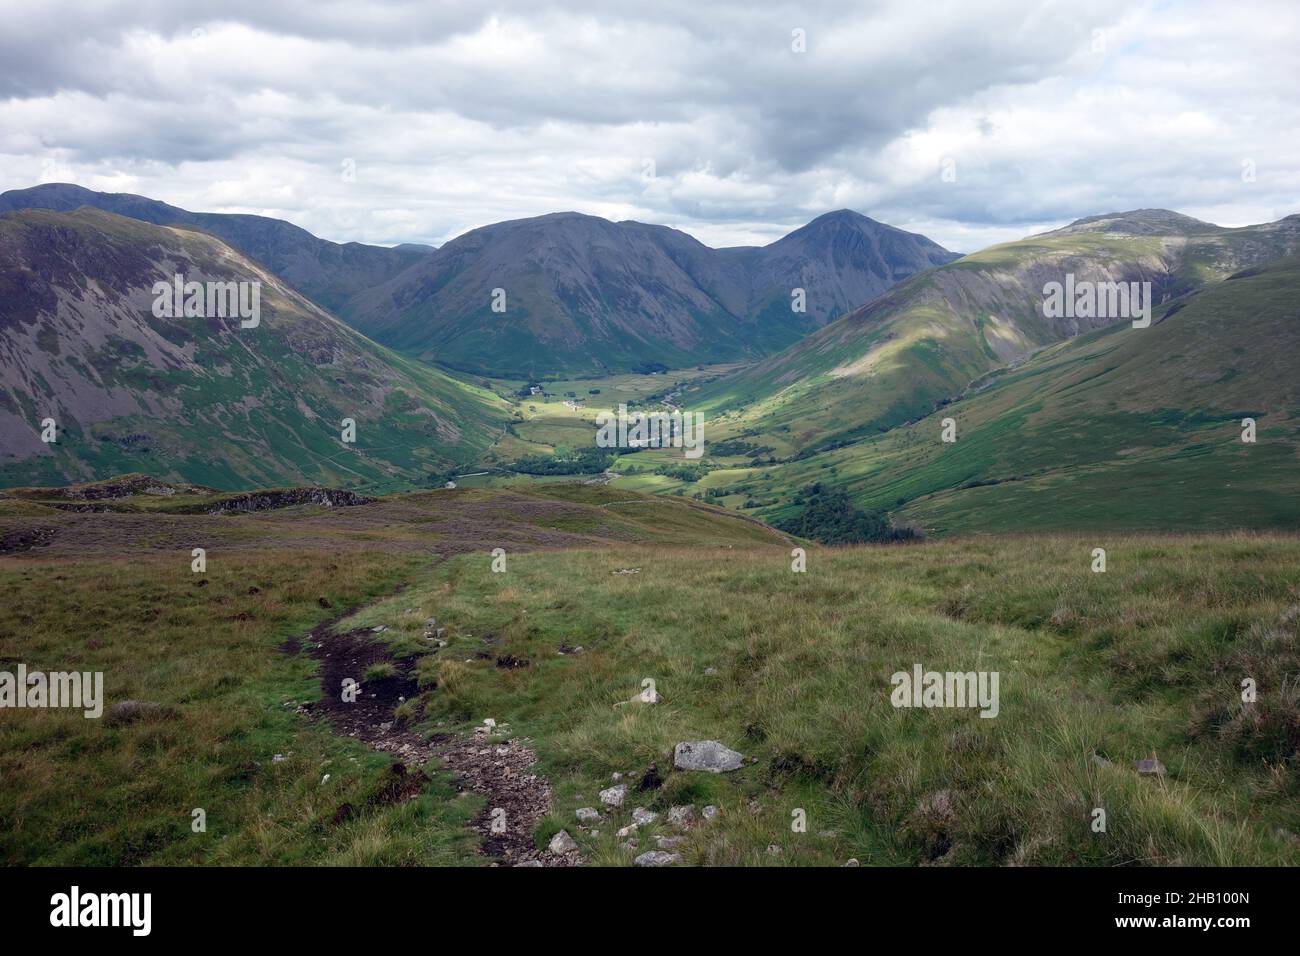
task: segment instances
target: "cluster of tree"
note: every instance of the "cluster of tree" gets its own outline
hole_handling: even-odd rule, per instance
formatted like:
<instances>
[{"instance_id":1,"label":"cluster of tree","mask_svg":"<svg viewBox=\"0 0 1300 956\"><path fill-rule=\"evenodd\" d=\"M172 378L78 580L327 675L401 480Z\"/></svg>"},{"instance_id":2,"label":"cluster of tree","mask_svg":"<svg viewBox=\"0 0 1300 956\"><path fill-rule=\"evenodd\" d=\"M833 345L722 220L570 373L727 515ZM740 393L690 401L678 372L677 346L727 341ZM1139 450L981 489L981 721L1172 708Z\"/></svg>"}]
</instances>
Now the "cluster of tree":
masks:
<instances>
[{"instance_id":1,"label":"cluster of tree","mask_svg":"<svg viewBox=\"0 0 1300 956\"><path fill-rule=\"evenodd\" d=\"M573 452L551 456L532 456L519 459L514 463L513 468L516 472L535 475L556 475L597 474L603 472L613 464L614 456L607 450L592 445Z\"/></svg>"},{"instance_id":2,"label":"cluster of tree","mask_svg":"<svg viewBox=\"0 0 1300 956\"><path fill-rule=\"evenodd\" d=\"M708 451L711 456L725 457L734 456L760 457L765 454L770 454L774 448L738 439L731 439L712 443L708 447Z\"/></svg>"},{"instance_id":3,"label":"cluster of tree","mask_svg":"<svg viewBox=\"0 0 1300 956\"><path fill-rule=\"evenodd\" d=\"M819 482L804 488L794 500L804 506L798 515L776 525L783 531L827 544L854 544L911 540L917 536L912 529L894 527L886 513L879 511L866 511L855 506L846 491Z\"/></svg>"},{"instance_id":4,"label":"cluster of tree","mask_svg":"<svg viewBox=\"0 0 1300 956\"><path fill-rule=\"evenodd\" d=\"M696 482L706 476L712 469L702 464L670 464L661 465L655 469L655 473L685 482Z\"/></svg>"}]
</instances>

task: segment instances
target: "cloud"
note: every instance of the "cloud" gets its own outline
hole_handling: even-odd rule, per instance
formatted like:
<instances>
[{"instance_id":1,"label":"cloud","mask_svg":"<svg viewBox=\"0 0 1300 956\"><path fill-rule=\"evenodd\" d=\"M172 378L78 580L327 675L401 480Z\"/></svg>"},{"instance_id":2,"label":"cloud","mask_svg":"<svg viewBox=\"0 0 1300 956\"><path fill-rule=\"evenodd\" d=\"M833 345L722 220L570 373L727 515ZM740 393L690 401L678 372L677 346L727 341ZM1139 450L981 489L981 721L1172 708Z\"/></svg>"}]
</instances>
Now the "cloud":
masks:
<instances>
[{"instance_id":1,"label":"cloud","mask_svg":"<svg viewBox=\"0 0 1300 956\"><path fill-rule=\"evenodd\" d=\"M0 189L56 179L152 196L187 208L280 215L333 240L440 242L483 223L567 209L673 225L715 245L767 242L826 210L847 206L965 251L1103 211L1164 205L1230 225L1273 218L1300 210L1300 112L1294 92L1300 13L1291 3L1093 3L1085 13L1066 3L779 2L756 9L752 2L389 3L231 2L215 17L209 4L144 2L0 4Z\"/></svg>"}]
</instances>

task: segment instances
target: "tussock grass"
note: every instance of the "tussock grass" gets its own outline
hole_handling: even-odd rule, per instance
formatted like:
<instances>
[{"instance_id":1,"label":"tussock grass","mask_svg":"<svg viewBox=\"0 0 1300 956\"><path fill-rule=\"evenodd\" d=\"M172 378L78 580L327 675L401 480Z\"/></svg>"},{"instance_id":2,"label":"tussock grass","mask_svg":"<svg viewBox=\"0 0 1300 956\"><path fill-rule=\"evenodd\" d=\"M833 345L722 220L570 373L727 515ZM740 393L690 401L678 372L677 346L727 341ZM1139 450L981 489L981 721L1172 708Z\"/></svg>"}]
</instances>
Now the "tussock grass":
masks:
<instances>
[{"instance_id":1,"label":"tussock grass","mask_svg":"<svg viewBox=\"0 0 1300 956\"><path fill-rule=\"evenodd\" d=\"M311 659L279 649L323 618L386 594L338 626L368 628L414 664L423 693L403 705L400 722L431 732L466 730L490 716L530 741L555 792L555 808L533 834L541 842L567 828L592 864L627 864L633 857L614 835L638 805L662 814L637 834L637 852L653 849L672 805L719 806L718 820L698 824L678 850L690 864L830 865L855 857L867 865L1276 865L1300 863L1297 675L1300 665L1300 538L1278 535L1109 537L1106 574L1090 572L1092 540L1066 536L982 537L903 546L810 550L807 574L791 573L788 547L749 540L750 528L706 522L699 540L509 554L507 573L493 574L487 548L433 564L404 550L257 549L209 554L209 574L190 573L188 552L74 560L31 557L0 560L0 655L6 668L104 670L108 700L160 704L147 718L114 724L63 711L0 711L0 861L47 864L479 863L470 823L483 802L459 795L437 768L419 799L391 806L376 800L390 761L294 712L320 693ZM928 670L999 672L1000 716L982 720L974 710L893 709L889 675L918 663ZM671 771L674 744L714 738L746 755L746 767L725 776ZM637 793L590 832L577 829L574 809L594 805L616 771L633 783L653 764L665 779L660 789ZM1132 761L1156 755L1168 770L1164 777L1138 777ZM671 542L683 515L671 509L655 538ZM663 703L632 702L650 678ZM1243 707L1240 681L1254 678L1259 700ZM207 810L207 833L191 832L193 808ZM424 638L433 617L449 646ZM1106 810L1106 833L1090 829L1095 809ZM791 831L795 810L807 814L807 832ZM528 666L496 666L506 656Z\"/></svg>"},{"instance_id":2,"label":"tussock grass","mask_svg":"<svg viewBox=\"0 0 1300 956\"><path fill-rule=\"evenodd\" d=\"M20 661L33 670L104 671L105 718L87 720L79 710L3 710L0 717L0 860L7 864L96 865L171 864L407 864L469 860L474 841L464 826L478 807L472 798L458 799L446 781L438 781L417 801L393 806L372 805L390 761L295 714L296 705L319 697L311 660L282 653L278 645L290 636L304 637L315 622L339 611L320 608L321 596L339 610L391 589L412 569L412 560L368 552L232 552L209 555L208 574L192 574L187 551L171 555L133 556L130 560L0 561L0 668L11 670ZM109 705L129 700L155 705L144 720L109 720ZM206 833L192 830L194 808L206 811Z\"/></svg>"},{"instance_id":3,"label":"tussock grass","mask_svg":"<svg viewBox=\"0 0 1300 956\"><path fill-rule=\"evenodd\" d=\"M679 802L721 806L720 820L696 828L680 852L697 864L833 864L854 856L866 863L1125 865L1134 864L1292 864L1300 862L1296 698L1300 539L1262 535L1223 537L1127 537L1108 541L1108 573L1090 572L1092 542L1070 537L998 537L897 547L813 551L806 574L791 573L786 551L646 547L512 556L507 574L494 574L479 556L456 558L427 582L368 612L375 621L412 604L450 626L451 646L421 664L439 685L424 700L431 718L447 727L493 717L532 740L557 793L556 811L541 831L576 830L573 809L595 805L612 776L656 765L667 780L662 790L630 795L628 805L581 839L594 863L630 863L614 834L638 804L662 811ZM919 662L928 670L1000 672L1000 715L984 720L973 710L893 709L889 676ZM728 775L669 773L672 746L685 739L717 739L755 761ZM1156 754L1168 770L1163 778L1138 777L1132 762ZM616 705L640 692L644 678L653 679L664 703ZM489 658L500 653L529 658L528 669L498 670ZM1243 708L1239 684L1248 675L1259 683L1259 702ZM637 853L652 848L663 818L640 832ZM790 831L796 808L807 812L808 833ZM1106 832L1090 829L1095 808L1106 810ZM612 575L620 567L642 567L637 575Z\"/></svg>"}]
</instances>

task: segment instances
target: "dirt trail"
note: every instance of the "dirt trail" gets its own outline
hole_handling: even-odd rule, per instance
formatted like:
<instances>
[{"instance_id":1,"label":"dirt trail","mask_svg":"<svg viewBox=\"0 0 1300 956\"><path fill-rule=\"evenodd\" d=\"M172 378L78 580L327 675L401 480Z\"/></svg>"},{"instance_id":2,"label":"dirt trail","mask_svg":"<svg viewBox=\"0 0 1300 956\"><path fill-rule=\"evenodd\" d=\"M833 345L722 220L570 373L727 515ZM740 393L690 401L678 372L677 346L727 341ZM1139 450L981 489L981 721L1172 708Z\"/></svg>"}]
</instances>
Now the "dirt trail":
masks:
<instances>
[{"instance_id":1,"label":"dirt trail","mask_svg":"<svg viewBox=\"0 0 1300 956\"><path fill-rule=\"evenodd\" d=\"M396 658L377 633L364 629L337 634L331 628L349 614L317 625L310 634L308 650L321 664L322 701L308 710L327 719L336 733L358 739L375 750L391 754L400 762L395 776L409 778L406 767L420 767L433 758L441 758L455 777L457 788L483 795L487 804L474 825L482 838L481 852L500 865L567 866L580 862L575 855L559 855L537 849L532 836L536 825L551 807L552 791L547 781L530 770L537 755L518 741L482 732L471 737L443 734L428 737L397 724L394 711L402 702L419 695L414 658ZM377 664L388 664L396 671L389 676L366 680L366 670ZM355 680L360 686L354 702L343 700L344 679ZM396 796L401 799L414 799L422 788L406 786ZM296 654L301 647L295 639L284 646L285 651Z\"/></svg>"}]
</instances>

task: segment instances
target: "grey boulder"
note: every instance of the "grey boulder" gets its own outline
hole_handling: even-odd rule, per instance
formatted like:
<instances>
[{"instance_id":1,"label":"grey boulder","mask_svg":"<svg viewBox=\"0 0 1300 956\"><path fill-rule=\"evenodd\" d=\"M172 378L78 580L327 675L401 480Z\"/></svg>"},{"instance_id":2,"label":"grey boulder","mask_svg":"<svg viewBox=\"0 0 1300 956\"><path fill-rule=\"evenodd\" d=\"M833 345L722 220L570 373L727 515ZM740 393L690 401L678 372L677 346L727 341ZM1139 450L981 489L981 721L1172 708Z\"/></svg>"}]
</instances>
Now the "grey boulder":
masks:
<instances>
[{"instance_id":1,"label":"grey boulder","mask_svg":"<svg viewBox=\"0 0 1300 956\"><path fill-rule=\"evenodd\" d=\"M674 748L674 768L681 770L693 770L717 773L733 771L743 766L743 755L713 740L680 742Z\"/></svg>"}]
</instances>

